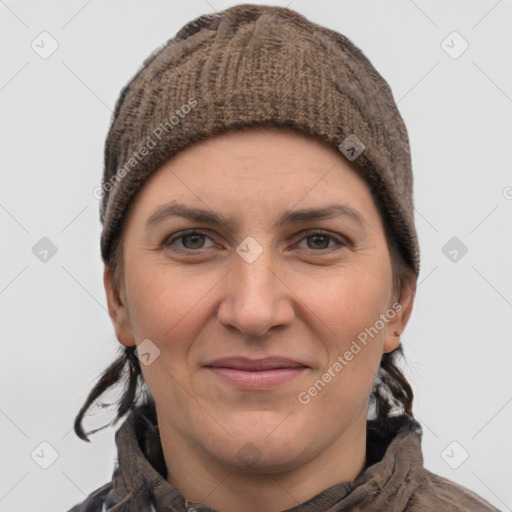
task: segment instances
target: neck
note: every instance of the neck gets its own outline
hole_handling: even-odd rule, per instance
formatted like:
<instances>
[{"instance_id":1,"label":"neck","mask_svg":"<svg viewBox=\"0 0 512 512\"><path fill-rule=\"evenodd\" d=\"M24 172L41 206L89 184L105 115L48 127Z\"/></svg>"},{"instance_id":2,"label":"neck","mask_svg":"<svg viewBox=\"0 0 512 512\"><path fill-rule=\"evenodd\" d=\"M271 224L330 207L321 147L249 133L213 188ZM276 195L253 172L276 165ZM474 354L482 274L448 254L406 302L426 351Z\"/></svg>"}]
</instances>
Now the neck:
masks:
<instances>
[{"instance_id":1,"label":"neck","mask_svg":"<svg viewBox=\"0 0 512 512\"><path fill-rule=\"evenodd\" d=\"M223 464L209 454L192 444L163 419L159 419L160 436L167 468L167 481L181 492L187 501L203 503L222 512L278 512L301 504L329 487L338 483L354 480L365 468L366 445L366 413L355 421L326 449L310 460L286 471L259 473L238 472Z\"/></svg>"}]
</instances>

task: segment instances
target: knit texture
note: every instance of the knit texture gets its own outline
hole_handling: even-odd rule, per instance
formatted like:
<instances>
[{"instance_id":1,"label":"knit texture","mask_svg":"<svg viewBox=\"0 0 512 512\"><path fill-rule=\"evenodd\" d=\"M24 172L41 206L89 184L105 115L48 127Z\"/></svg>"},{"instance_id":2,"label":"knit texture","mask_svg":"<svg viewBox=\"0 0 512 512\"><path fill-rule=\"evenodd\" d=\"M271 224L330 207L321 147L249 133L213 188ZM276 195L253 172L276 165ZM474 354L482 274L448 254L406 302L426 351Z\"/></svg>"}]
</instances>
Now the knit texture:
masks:
<instances>
[{"instance_id":1,"label":"knit texture","mask_svg":"<svg viewBox=\"0 0 512 512\"><path fill-rule=\"evenodd\" d=\"M322 140L338 150L369 185L381 213L388 218L405 259L418 276L420 267L419 245L414 222L413 181L408 134L388 84L359 49L345 36L308 20L289 8L244 4L210 15L204 15L186 24L174 37L148 57L133 78L123 89L117 102L106 144L99 220L104 224L101 239L101 255L106 264L111 258L113 243L120 234L123 220L137 193L152 174L179 151L189 145L224 131L258 125L288 128Z\"/></svg>"}]
</instances>

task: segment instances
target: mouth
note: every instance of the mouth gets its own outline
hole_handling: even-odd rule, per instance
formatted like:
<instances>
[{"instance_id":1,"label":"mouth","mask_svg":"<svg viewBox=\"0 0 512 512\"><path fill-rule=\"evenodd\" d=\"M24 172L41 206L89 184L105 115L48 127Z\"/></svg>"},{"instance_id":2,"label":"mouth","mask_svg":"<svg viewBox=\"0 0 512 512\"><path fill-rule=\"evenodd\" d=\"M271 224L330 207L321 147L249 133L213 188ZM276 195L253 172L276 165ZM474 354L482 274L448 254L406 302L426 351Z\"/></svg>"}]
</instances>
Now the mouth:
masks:
<instances>
[{"instance_id":1,"label":"mouth","mask_svg":"<svg viewBox=\"0 0 512 512\"><path fill-rule=\"evenodd\" d=\"M249 390L267 389L282 385L291 381L306 371L310 367L302 363L287 358L279 357L270 357L258 359L252 359L243 357L220 358L205 365L205 368L221 379L226 383L238 389Z\"/></svg>"}]
</instances>

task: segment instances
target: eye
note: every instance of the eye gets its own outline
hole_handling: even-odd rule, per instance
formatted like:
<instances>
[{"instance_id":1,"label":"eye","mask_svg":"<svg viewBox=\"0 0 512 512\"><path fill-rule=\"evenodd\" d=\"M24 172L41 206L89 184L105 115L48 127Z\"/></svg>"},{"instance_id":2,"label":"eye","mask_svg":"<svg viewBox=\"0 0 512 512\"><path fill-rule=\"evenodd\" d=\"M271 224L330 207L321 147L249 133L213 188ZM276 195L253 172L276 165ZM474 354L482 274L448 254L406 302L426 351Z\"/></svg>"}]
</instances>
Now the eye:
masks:
<instances>
[{"instance_id":1,"label":"eye","mask_svg":"<svg viewBox=\"0 0 512 512\"><path fill-rule=\"evenodd\" d=\"M302 240L311 241L306 248L315 252L324 251L328 251L330 252L337 249L334 247L328 247L330 241L334 241L338 246L347 246L348 244L344 241L339 238L334 236L329 232L321 230L316 229L312 229L305 232Z\"/></svg>"},{"instance_id":2,"label":"eye","mask_svg":"<svg viewBox=\"0 0 512 512\"><path fill-rule=\"evenodd\" d=\"M205 248L204 245L204 239L207 238L211 240L211 238L206 234L196 230L189 230L191 231L177 233L177 234L168 238L162 245L165 248L179 252L187 252ZM175 244L176 241L182 241L182 244Z\"/></svg>"},{"instance_id":3,"label":"eye","mask_svg":"<svg viewBox=\"0 0 512 512\"><path fill-rule=\"evenodd\" d=\"M198 252L202 249L207 249L213 247L213 245L205 246L205 239L212 240L210 236L200 231L195 230L183 231L175 234L166 239L162 245L163 248L176 252L188 253L193 252ZM298 247L318 253L322 251L329 252L350 245L345 241L326 231L315 229L304 231L301 241L305 240L308 247ZM328 245L332 242L336 243L333 247Z\"/></svg>"}]
</instances>

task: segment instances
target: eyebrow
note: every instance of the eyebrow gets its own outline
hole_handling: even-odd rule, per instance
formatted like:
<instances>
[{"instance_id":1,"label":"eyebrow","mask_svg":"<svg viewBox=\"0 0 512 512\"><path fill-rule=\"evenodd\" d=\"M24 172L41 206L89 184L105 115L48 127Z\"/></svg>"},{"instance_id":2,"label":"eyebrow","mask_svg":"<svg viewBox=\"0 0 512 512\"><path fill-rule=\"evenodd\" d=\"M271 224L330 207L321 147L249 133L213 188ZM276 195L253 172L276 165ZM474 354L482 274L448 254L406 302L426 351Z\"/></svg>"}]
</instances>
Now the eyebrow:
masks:
<instances>
[{"instance_id":1,"label":"eyebrow","mask_svg":"<svg viewBox=\"0 0 512 512\"><path fill-rule=\"evenodd\" d=\"M282 213L273 227L296 224L309 221L330 219L342 216L346 217L358 224L360 228L364 229L369 226L361 214L355 210L347 206L339 204L330 204L323 207L293 210L287 210ZM160 223L170 217L180 217L199 222L207 223L211 225L224 226L229 224L228 219L222 214L176 202L173 202L159 206L146 221L146 228L152 227Z\"/></svg>"}]
</instances>

